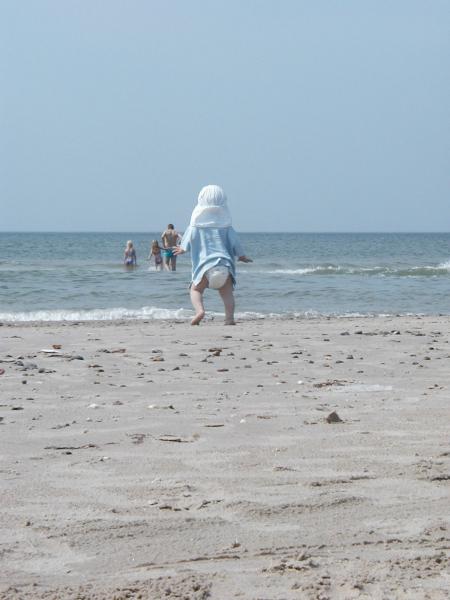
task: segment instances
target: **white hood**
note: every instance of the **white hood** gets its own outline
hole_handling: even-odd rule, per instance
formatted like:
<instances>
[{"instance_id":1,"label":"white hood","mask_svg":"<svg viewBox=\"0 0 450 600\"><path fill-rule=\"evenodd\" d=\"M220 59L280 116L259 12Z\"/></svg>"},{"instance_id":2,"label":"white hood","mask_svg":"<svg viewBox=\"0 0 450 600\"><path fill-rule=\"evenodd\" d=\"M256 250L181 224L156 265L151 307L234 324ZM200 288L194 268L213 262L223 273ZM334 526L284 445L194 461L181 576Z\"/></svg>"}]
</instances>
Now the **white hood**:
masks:
<instances>
[{"instance_id":1,"label":"white hood","mask_svg":"<svg viewBox=\"0 0 450 600\"><path fill-rule=\"evenodd\" d=\"M216 185L207 185L200 191L197 204L192 213L191 217L190 226L202 227L225 228L231 226L231 215L228 208L226 195L222 189Z\"/></svg>"}]
</instances>

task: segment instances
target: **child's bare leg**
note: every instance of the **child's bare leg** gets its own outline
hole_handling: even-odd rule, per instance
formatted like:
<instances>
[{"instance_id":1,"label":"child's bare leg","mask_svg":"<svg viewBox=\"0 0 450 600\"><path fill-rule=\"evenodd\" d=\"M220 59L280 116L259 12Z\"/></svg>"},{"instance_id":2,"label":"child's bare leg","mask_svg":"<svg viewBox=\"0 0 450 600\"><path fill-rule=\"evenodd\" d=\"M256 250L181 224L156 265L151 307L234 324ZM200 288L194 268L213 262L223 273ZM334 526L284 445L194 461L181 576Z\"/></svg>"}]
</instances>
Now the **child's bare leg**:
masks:
<instances>
[{"instance_id":1,"label":"child's bare leg","mask_svg":"<svg viewBox=\"0 0 450 600\"><path fill-rule=\"evenodd\" d=\"M231 277L228 277L227 282L219 290L220 295L223 301L225 310L225 325L235 325L234 316L235 304L233 290L233 286Z\"/></svg>"},{"instance_id":2,"label":"child's bare leg","mask_svg":"<svg viewBox=\"0 0 450 600\"><path fill-rule=\"evenodd\" d=\"M203 293L206 288L208 284L206 277L204 276L198 285L192 284L190 290L190 295L192 304L196 314L191 321L191 325L198 325L205 315L204 305L203 304Z\"/></svg>"}]
</instances>

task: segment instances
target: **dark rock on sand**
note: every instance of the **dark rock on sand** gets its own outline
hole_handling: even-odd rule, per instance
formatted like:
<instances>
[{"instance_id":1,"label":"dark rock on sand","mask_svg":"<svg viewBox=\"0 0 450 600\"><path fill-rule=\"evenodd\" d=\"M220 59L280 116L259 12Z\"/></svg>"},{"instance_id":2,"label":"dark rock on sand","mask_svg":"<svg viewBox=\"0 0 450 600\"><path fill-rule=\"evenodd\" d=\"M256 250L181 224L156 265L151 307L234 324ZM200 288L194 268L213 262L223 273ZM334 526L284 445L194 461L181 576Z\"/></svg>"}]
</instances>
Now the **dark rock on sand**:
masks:
<instances>
[{"instance_id":1,"label":"dark rock on sand","mask_svg":"<svg viewBox=\"0 0 450 600\"><path fill-rule=\"evenodd\" d=\"M341 419L336 411L333 411L325 418L326 422L330 424L335 423L340 423L344 421Z\"/></svg>"}]
</instances>

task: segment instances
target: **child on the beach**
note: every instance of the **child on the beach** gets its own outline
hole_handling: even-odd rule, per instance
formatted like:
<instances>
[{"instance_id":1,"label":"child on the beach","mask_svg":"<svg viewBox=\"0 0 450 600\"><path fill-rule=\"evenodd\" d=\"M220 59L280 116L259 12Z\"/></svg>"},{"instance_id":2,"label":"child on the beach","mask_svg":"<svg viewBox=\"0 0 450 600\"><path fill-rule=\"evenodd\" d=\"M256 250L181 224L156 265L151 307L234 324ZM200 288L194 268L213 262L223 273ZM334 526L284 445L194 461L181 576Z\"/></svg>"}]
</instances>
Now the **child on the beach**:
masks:
<instances>
[{"instance_id":1,"label":"child on the beach","mask_svg":"<svg viewBox=\"0 0 450 600\"><path fill-rule=\"evenodd\" d=\"M197 326L205 315L203 300L204 290L208 287L218 290L224 304L226 325L234 325L234 311L235 305L233 291L236 282L235 257L240 261L247 263L253 261L244 254L236 233L231 225L231 216L227 206L227 200L224 192L218 185L208 185L201 190L198 198L198 202L192 213L190 224L182 238L181 245L173 250L174 254L178 255L190 250L192 262L192 281L190 289L190 298L196 314L190 323Z\"/></svg>"},{"instance_id":2,"label":"child on the beach","mask_svg":"<svg viewBox=\"0 0 450 600\"><path fill-rule=\"evenodd\" d=\"M150 249L148 260L154 263L155 270L159 271L162 270L163 265L163 261L161 252L161 248L157 240L153 240Z\"/></svg>"},{"instance_id":3,"label":"child on the beach","mask_svg":"<svg viewBox=\"0 0 450 600\"><path fill-rule=\"evenodd\" d=\"M137 259L136 254L133 243L130 239L127 243L124 253L124 262L125 266L130 267L138 266L137 265Z\"/></svg>"}]
</instances>

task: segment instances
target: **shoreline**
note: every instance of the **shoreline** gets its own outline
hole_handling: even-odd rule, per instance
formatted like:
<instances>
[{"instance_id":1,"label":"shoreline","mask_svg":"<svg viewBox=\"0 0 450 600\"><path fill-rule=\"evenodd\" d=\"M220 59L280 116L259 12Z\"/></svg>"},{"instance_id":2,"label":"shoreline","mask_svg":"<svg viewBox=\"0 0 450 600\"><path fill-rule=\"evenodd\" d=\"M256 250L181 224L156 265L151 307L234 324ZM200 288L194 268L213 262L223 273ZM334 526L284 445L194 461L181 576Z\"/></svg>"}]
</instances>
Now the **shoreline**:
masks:
<instances>
[{"instance_id":1,"label":"shoreline","mask_svg":"<svg viewBox=\"0 0 450 600\"><path fill-rule=\"evenodd\" d=\"M320 314L316 313L306 314L281 314L271 313L267 314L259 313L248 313L256 316L237 316L242 314L237 311L236 321L237 325L243 325L247 323L262 322L296 322L300 323L314 321L339 321L354 320L359 321L366 320L370 321L392 319L404 320L409 319L450 319L450 314L440 313L433 314L423 313L391 313L367 314L351 313L339 315L335 314ZM193 313L183 318L170 317L164 318L151 318L147 317L137 318L98 319L22 320L0 320L0 327L25 327L68 326L111 326L132 324L136 325L143 324L183 324L188 325L195 312L191 309L173 309ZM202 322L203 326L214 324L220 325L225 314L208 311Z\"/></svg>"},{"instance_id":2,"label":"shoreline","mask_svg":"<svg viewBox=\"0 0 450 600\"><path fill-rule=\"evenodd\" d=\"M72 322L4 323L0 329L2 480L0 599L4 600L137 598L248 599L366 599L379 597L440 600L448 597L448 568L450 553L448 398L450 387L450 328L447 316L393 316L385 317L328 317L245 320L230 328L217 319L192 327L185 321L141 320Z\"/></svg>"}]
</instances>

